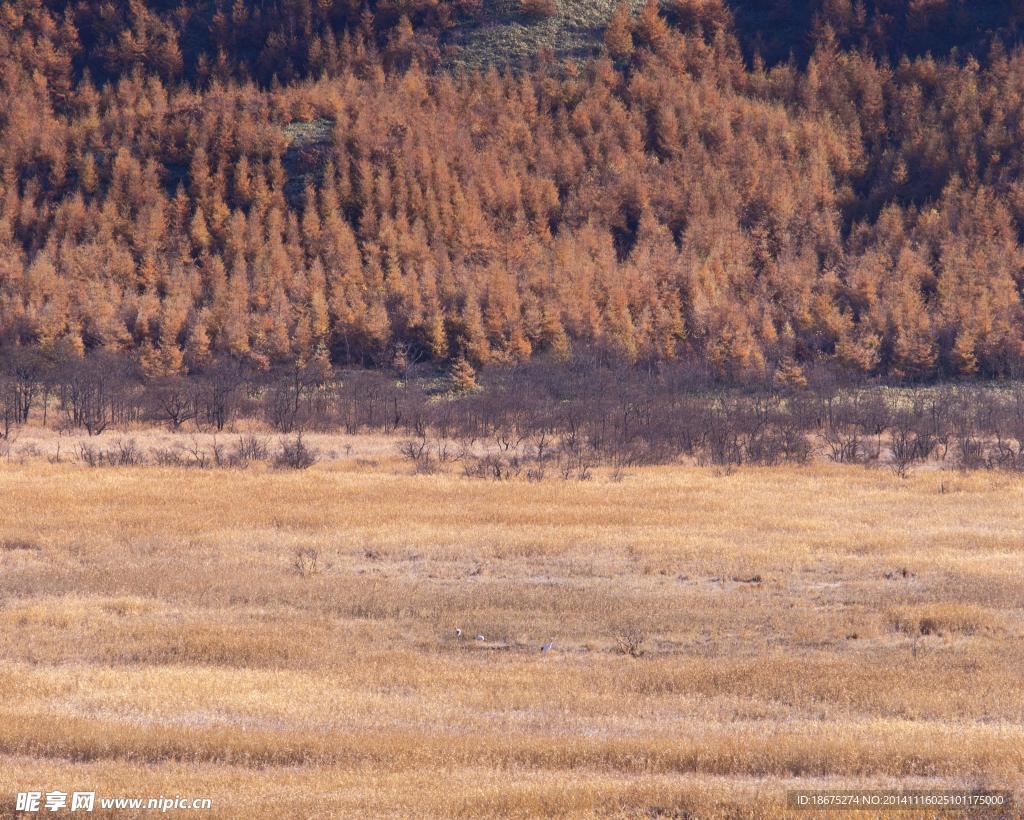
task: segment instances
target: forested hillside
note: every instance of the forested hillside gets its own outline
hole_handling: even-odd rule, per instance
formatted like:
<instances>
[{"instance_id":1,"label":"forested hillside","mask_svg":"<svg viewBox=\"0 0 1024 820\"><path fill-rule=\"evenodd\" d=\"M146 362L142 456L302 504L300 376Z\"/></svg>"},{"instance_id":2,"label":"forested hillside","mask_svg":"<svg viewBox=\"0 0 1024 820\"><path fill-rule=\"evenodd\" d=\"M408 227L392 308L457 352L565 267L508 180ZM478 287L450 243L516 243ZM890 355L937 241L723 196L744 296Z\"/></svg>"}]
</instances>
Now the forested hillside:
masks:
<instances>
[{"instance_id":1,"label":"forested hillside","mask_svg":"<svg viewBox=\"0 0 1024 820\"><path fill-rule=\"evenodd\" d=\"M1024 156L1024 61L1018 4L958 0L747 2L700 0L636 3L453 0L281 0L221 2L12 0L0 7L0 354L26 346L57 362L104 350L131 356L149 376L200 371L229 356L261 369L295 361L390 366L397 361L468 362L476 368L545 356L565 360L584 351L610 361L695 363L728 380L779 374L799 383L801 367L821 363L852 374L900 379L1016 375L1024 364ZM557 24L585 36L595 15L608 21L592 30L589 50L502 51L493 35L498 17L519 33ZM496 59L460 60L460 50L485 48Z\"/></svg>"}]
</instances>

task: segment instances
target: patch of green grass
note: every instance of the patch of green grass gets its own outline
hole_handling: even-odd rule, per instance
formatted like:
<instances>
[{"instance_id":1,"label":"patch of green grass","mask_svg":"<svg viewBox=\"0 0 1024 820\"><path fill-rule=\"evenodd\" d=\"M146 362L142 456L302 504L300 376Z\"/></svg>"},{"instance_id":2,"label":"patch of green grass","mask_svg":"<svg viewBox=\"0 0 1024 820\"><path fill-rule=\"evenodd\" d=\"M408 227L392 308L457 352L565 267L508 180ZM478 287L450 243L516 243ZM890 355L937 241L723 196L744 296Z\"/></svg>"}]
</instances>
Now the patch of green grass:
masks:
<instances>
[{"instance_id":1,"label":"patch of green grass","mask_svg":"<svg viewBox=\"0 0 1024 820\"><path fill-rule=\"evenodd\" d=\"M603 33L617 0L557 0L558 11L553 17L541 20L528 18L520 14L515 0L502 0L488 5L484 20L457 28L449 37L449 42L459 48L453 63L460 67L477 68L492 65L498 66L528 62L544 49L550 50L560 59L588 59L600 53L603 48ZM644 0L628 0L638 10Z\"/></svg>"}]
</instances>

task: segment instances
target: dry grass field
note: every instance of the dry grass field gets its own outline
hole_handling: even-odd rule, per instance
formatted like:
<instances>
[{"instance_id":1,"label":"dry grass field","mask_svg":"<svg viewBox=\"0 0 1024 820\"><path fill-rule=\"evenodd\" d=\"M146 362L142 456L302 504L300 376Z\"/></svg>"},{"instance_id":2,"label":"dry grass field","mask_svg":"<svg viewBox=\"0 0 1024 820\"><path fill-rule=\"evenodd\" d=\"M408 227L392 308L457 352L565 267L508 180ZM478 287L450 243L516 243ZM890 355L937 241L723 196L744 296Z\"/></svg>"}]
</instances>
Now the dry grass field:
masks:
<instances>
[{"instance_id":1,"label":"dry grass field","mask_svg":"<svg viewBox=\"0 0 1024 820\"><path fill-rule=\"evenodd\" d=\"M692 467L644 468L614 482L599 471L592 481L493 482L447 474L414 476L398 459L322 462L308 471L99 468L34 459L0 465L0 788L8 813L16 791L55 788L125 794L210 796L216 817L486 817L490 816L785 817L785 791L799 786L1024 788L1024 483L1010 475L922 471L900 481L887 470L824 466L717 471Z\"/></svg>"}]
</instances>

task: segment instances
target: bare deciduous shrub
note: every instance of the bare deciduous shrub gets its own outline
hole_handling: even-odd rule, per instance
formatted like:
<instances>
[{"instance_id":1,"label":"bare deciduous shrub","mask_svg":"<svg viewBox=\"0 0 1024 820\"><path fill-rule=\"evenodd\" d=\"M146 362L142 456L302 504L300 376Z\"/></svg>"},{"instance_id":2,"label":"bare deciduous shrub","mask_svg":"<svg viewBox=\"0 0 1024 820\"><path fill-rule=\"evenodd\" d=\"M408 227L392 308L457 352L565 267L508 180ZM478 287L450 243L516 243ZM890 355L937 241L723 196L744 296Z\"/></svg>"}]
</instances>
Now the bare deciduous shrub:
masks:
<instances>
[{"instance_id":1,"label":"bare deciduous shrub","mask_svg":"<svg viewBox=\"0 0 1024 820\"><path fill-rule=\"evenodd\" d=\"M882 438L890 423L890 408L884 396L875 391L864 389L854 389L844 393L830 394L824 398L821 417L821 436L828 446L830 459L839 463L867 463L877 460L881 454Z\"/></svg>"},{"instance_id":2,"label":"bare deciduous shrub","mask_svg":"<svg viewBox=\"0 0 1024 820\"><path fill-rule=\"evenodd\" d=\"M559 458L558 467L562 479L567 481L574 478L580 481L589 481L592 477L593 462L589 459L580 454L564 454Z\"/></svg>"},{"instance_id":3,"label":"bare deciduous shrub","mask_svg":"<svg viewBox=\"0 0 1024 820\"><path fill-rule=\"evenodd\" d=\"M28 443L16 449L16 455L20 463L24 463L28 460L40 457L41 453L38 447L33 443Z\"/></svg>"},{"instance_id":4,"label":"bare deciduous shrub","mask_svg":"<svg viewBox=\"0 0 1024 820\"><path fill-rule=\"evenodd\" d=\"M452 452L448 441L444 439L439 439L436 443L434 450L437 460L441 464L445 464L456 459L456 456Z\"/></svg>"},{"instance_id":5,"label":"bare deciduous shrub","mask_svg":"<svg viewBox=\"0 0 1024 820\"><path fill-rule=\"evenodd\" d=\"M229 459L225 445L217 440L215 435L210 443L210 452L213 462L216 467L222 467L229 466Z\"/></svg>"},{"instance_id":6,"label":"bare deciduous shrub","mask_svg":"<svg viewBox=\"0 0 1024 820\"><path fill-rule=\"evenodd\" d=\"M10 440L22 421L19 405L13 380L0 377L0 440Z\"/></svg>"},{"instance_id":7,"label":"bare deciduous shrub","mask_svg":"<svg viewBox=\"0 0 1024 820\"><path fill-rule=\"evenodd\" d=\"M80 361L69 360L63 365L57 378L57 393L67 423L71 426L85 429L89 435L99 435L110 425L137 421L141 419L140 385L132 373L132 365L127 358L105 351L92 353Z\"/></svg>"},{"instance_id":8,"label":"bare deciduous shrub","mask_svg":"<svg viewBox=\"0 0 1024 820\"><path fill-rule=\"evenodd\" d=\"M265 441L253 435L239 437L232 451L228 456L228 465L236 467L244 467L253 462L267 461L269 454L269 447Z\"/></svg>"},{"instance_id":9,"label":"bare deciduous shrub","mask_svg":"<svg viewBox=\"0 0 1024 820\"><path fill-rule=\"evenodd\" d=\"M262 404L265 416L278 432L290 433L316 420L318 405L316 398L329 390L330 369L318 361L304 364L296 363L272 374Z\"/></svg>"},{"instance_id":10,"label":"bare deciduous shrub","mask_svg":"<svg viewBox=\"0 0 1024 820\"><path fill-rule=\"evenodd\" d=\"M524 463L517 457L505 458L492 454L472 457L464 462L463 471L465 476L473 478L487 478L497 481L508 480L518 477L522 472Z\"/></svg>"},{"instance_id":11,"label":"bare deciduous shrub","mask_svg":"<svg viewBox=\"0 0 1024 820\"><path fill-rule=\"evenodd\" d=\"M93 468L101 466L102 462L102 455L99 450L99 448L94 445L82 442L77 448L77 454L80 461L87 466Z\"/></svg>"},{"instance_id":12,"label":"bare deciduous shrub","mask_svg":"<svg viewBox=\"0 0 1024 820\"><path fill-rule=\"evenodd\" d=\"M427 450L427 442L425 437L419 440L408 440L404 441L399 444L399 451L402 456L415 463L423 457Z\"/></svg>"},{"instance_id":13,"label":"bare deciduous shrub","mask_svg":"<svg viewBox=\"0 0 1024 820\"><path fill-rule=\"evenodd\" d=\"M148 387L146 396L149 418L167 424L171 430L178 430L182 425L198 416L199 410L197 390L198 382L179 376L172 376L161 379Z\"/></svg>"},{"instance_id":14,"label":"bare deciduous shrub","mask_svg":"<svg viewBox=\"0 0 1024 820\"><path fill-rule=\"evenodd\" d=\"M222 431L239 411L243 389L250 374L243 363L230 359L223 359L218 361L208 368L201 378L197 396L197 402L206 423L212 424L215 430Z\"/></svg>"},{"instance_id":15,"label":"bare deciduous shrub","mask_svg":"<svg viewBox=\"0 0 1024 820\"><path fill-rule=\"evenodd\" d=\"M174 467L181 466L183 462L181 451L177 448L153 448L150 452L153 461L157 466L166 467Z\"/></svg>"},{"instance_id":16,"label":"bare deciduous shrub","mask_svg":"<svg viewBox=\"0 0 1024 820\"><path fill-rule=\"evenodd\" d=\"M314 465L319 460L319 453L305 444L302 435L298 434L294 439L280 441L279 450L274 460L274 466L279 468L305 470Z\"/></svg>"},{"instance_id":17,"label":"bare deciduous shrub","mask_svg":"<svg viewBox=\"0 0 1024 820\"><path fill-rule=\"evenodd\" d=\"M433 458L429 450L428 441L425 434L420 439L409 439L400 443L399 448L400 454L412 463L416 474L430 474L436 471Z\"/></svg>"},{"instance_id":18,"label":"bare deciduous shrub","mask_svg":"<svg viewBox=\"0 0 1024 820\"><path fill-rule=\"evenodd\" d=\"M78 445L77 452L79 460L84 464L93 468L105 466L140 466L145 464L145 455L134 439L118 439L108 448L104 451L95 445L84 443Z\"/></svg>"},{"instance_id":19,"label":"bare deciduous shrub","mask_svg":"<svg viewBox=\"0 0 1024 820\"><path fill-rule=\"evenodd\" d=\"M112 466L139 466L145 464L145 455L134 439L117 439L105 455L106 462Z\"/></svg>"},{"instance_id":20,"label":"bare deciduous shrub","mask_svg":"<svg viewBox=\"0 0 1024 820\"><path fill-rule=\"evenodd\" d=\"M206 469L210 462L210 456L194 436L191 441L191 446L186 448L187 453L191 459L188 463L188 466L200 469Z\"/></svg>"},{"instance_id":21,"label":"bare deciduous shrub","mask_svg":"<svg viewBox=\"0 0 1024 820\"><path fill-rule=\"evenodd\" d=\"M890 463L890 467L895 475L901 479L905 479L909 477L911 471L910 469L912 462L902 455L898 456L895 455Z\"/></svg>"}]
</instances>

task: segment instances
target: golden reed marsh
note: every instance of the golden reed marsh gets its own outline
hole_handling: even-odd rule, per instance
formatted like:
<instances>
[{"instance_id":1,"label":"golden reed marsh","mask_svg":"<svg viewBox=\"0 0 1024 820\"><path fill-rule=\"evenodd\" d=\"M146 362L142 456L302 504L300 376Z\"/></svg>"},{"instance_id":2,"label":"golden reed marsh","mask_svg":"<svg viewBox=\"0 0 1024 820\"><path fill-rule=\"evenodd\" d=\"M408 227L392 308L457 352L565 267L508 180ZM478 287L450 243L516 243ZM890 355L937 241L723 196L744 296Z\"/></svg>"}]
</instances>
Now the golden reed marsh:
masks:
<instances>
[{"instance_id":1,"label":"golden reed marsh","mask_svg":"<svg viewBox=\"0 0 1024 820\"><path fill-rule=\"evenodd\" d=\"M694 467L637 468L617 482L599 470L592 481L482 481L451 474L415 475L397 460L322 462L308 471L99 468L34 459L0 466L0 794L48 786L123 794L189 794L213 797L215 817L486 816L784 817L786 790L800 786L1024 788L1024 483L1011 475L921 471L902 481L886 470L825 466L742 469L728 475Z\"/></svg>"}]
</instances>

